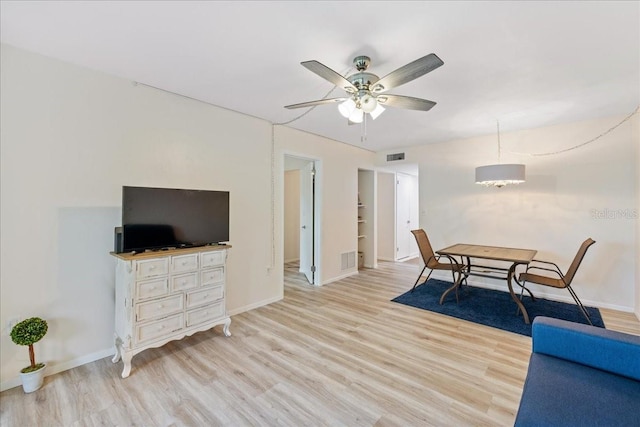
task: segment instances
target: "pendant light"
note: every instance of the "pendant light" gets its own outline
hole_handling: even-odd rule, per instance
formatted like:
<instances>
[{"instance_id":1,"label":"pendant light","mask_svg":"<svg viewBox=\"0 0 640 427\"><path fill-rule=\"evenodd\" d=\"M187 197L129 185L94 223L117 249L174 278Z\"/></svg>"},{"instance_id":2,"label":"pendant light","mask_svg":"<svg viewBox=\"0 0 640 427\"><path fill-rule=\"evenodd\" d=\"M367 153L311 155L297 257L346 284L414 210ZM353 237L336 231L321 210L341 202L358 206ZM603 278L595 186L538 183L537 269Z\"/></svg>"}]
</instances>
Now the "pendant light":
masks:
<instances>
[{"instance_id":1,"label":"pendant light","mask_svg":"<svg viewBox=\"0 0 640 427\"><path fill-rule=\"evenodd\" d=\"M525 164L500 164L501 158L500 133L499 123L497 120L498 152L498 164L477 167L475 171L476 183L486 186L502 187L511 184L517 184L525 182Z\"/></svg>"}]
</instances>

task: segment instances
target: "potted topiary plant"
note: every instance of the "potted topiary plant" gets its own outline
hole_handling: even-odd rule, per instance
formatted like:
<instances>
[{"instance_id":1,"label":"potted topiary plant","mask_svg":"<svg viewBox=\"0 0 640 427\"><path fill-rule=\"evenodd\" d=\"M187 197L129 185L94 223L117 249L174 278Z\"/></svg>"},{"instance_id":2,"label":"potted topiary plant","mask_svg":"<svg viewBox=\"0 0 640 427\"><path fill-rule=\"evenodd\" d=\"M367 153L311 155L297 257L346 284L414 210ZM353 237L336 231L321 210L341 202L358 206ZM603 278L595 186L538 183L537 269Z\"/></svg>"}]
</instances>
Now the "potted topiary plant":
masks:
<instances>
[{"instance_id":1,"label":"potted topiary plant","mask_svg":"<svg viewBox=\"0 0 640 427\"><path fill-rule=\"evenodd\" d=\"M29 350L30 365L24 368L20 371L24 392L29 393L37 390L42 386L46 364L42 363L36 364L35 359L33 344L42 339L47 332L48 326L46 321L38 317L34 317L22 321L16 324L13 328L10 335L13 342L19 345L27 345Z\"/></svg>"}]
</instances>

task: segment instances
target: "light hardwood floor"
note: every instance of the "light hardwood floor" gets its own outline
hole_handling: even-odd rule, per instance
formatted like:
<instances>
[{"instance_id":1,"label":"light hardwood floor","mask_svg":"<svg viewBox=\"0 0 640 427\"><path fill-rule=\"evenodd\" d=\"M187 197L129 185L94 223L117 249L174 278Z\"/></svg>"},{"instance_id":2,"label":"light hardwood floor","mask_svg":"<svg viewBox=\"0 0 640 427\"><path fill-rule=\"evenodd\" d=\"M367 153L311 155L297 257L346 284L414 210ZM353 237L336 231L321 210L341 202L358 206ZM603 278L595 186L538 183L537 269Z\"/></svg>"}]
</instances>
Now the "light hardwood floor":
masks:
<instances>
[{"instance_id":1,"label":"light hardwood floor","mask_svg":"<svg viewBox=\"0 0 640 427\"><path fill-rule=\"evenodd\" d=\"M43 389L25 396L20 387L0 393L0 418L2 426L54 426L133 425L156 426L182 425L335 426L508 426L513 425L527 368L531 345L530 338L390 302L392 298L410 289L419 270L416 264L381 262L378 270L363 270L357 275L323 287L310 287L293 268L285 268L285 297L283 301L232 317L231 338L224 337L218 328L134 356L132 375L121 380L122 363L114 364L107 358L46 378ZM640 334L640 323L630 314L602 310L607 328Z\"/></svg>"}]
</instances>

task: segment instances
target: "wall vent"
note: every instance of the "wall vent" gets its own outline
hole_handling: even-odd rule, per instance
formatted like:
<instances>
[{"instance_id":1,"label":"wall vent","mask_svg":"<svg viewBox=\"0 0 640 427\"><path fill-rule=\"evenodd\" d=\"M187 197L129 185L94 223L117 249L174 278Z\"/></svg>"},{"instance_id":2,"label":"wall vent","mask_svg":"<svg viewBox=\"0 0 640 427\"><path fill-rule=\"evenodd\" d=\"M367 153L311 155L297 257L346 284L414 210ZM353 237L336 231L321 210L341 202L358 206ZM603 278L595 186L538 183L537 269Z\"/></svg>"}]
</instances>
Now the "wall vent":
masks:
<instances>
[{"instance_id":1,"label":"wall vent","mask_svg":"<svg viewBox=\"0 0 640 427\"><path fill-rule=\"evenodd\" d=\"M342 253L341 256L341 270L348 270L356 267L356 256L355 251L351 251L353 252Z\"/></svg>"},{"instance_id":2,"label":"wall vent","mask_svg":"<svg viewBox=\"0 0 640 427\"><path fill-rule=\"evenodd\" d=\"M388 154L387 157L387 161L393 161L404 160L405 158L405 153L397 153L393 154Z\"/></svg>"}]
</instances>

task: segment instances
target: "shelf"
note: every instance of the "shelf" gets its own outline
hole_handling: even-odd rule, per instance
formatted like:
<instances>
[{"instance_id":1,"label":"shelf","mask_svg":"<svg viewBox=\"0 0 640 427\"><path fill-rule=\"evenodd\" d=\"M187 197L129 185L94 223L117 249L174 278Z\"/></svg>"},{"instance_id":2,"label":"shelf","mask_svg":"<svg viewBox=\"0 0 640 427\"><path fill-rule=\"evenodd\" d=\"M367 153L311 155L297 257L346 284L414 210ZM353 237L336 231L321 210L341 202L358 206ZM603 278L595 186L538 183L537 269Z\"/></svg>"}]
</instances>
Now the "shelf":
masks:
<instances>
[{"instance_id":1,"label":"shelf","mask_svg":"<svg viewBox=\"0 0 640 427\"><path fill-rule=\"evenodd\" d=\"M366 235L360 235L359 234L358 239L362 238L366 238Z\"/></svg>"},{"instance_id":2,"label":"shelf","mask_svg":"<svg viewBox=\"0 0 640 427\"><path fill-rule=\"evenodd\" d=\"M362 208L367 207L363 204L358 204L358 208Z\"/></svg>"},{"instance_id":3,"label":"shelf","mask_svg":"<svg viewBox=\"0 0 640 427\"><path fill-rule=\"evenodd\" d=\"M366 220L358 220L358 223L366 223Z\"/></svg>"}]
</instances>

